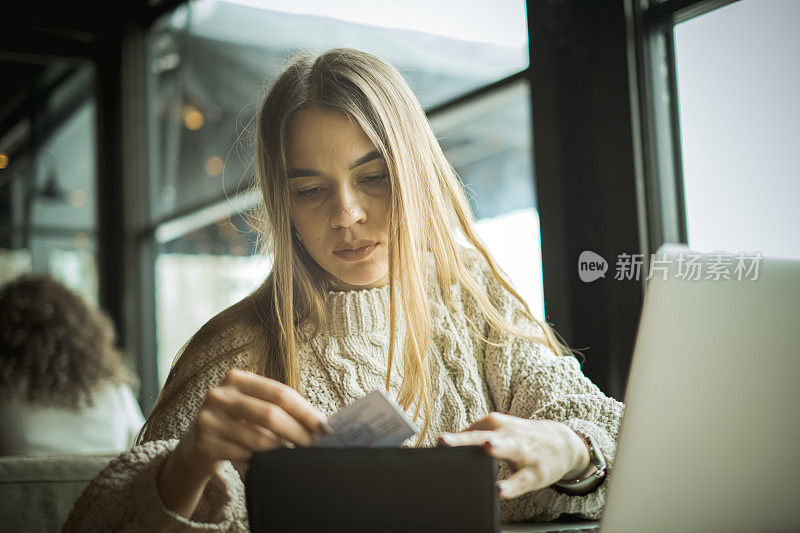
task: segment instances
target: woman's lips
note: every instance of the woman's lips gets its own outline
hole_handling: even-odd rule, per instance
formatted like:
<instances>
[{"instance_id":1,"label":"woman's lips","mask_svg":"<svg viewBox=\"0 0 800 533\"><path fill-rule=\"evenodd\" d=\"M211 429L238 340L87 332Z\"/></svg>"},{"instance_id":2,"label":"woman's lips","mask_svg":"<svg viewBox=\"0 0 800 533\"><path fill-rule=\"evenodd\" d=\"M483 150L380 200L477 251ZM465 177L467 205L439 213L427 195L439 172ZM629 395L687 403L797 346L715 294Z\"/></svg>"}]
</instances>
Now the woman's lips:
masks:
<instances>
[{"instance_id":1,"label":"woman's lips","mask_svg":"<svg viewBox=\"0 0 800 533\"><path fill-rule=\"evenodd\" d=\"M373 251L380 243L379 242L372 245L367 246L354 250L344 250L333 252L339 257L349 261L355 261L363 259L369 256Z\"/></svg>"}]
</instances>

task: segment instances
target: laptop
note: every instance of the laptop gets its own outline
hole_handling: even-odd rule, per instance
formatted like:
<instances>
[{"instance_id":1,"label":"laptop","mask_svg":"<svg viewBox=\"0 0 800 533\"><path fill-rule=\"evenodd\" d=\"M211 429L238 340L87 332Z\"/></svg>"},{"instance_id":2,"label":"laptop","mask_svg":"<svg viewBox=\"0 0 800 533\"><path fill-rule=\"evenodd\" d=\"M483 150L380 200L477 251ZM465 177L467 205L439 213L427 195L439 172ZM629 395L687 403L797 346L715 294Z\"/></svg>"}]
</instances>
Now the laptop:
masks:
<instances>
[{"instance_id":1,"label":"laptop","mask_svg":"<svg viewBox=\"0 0 800 533\"><path fill-rule=\"evenodd\" d=\"M659 269L648 281L624 398L626 408L619 434L615 468L606 482L610 483L604 512L600 521L600 533L642 532L707 532L800 531L800 334L800 261L732 256L712 252L699 257L685 246L663 245L656 253ZM686 275L691 258L703 268L701 276ZM718 273L727 269L729 280Z\"/></svg>"},{"instance_id":2,"label":"laptop","mask_svg":"<svg viewBox=\"0 0 800 533\"><path fill-rule=\"evenodd\" d=\"M503 533L526 532L599 531L603 533L643 532L762 532L800 531L800 348L800 261L765 258L750 254L693 251L683 245L667 244L655 253L654 273L647 283L624 400L626 407L620 430L614 470L604 482L609 483L606 505L599 524L575 522L503 525Z\"/></svg>"}]
</instances>

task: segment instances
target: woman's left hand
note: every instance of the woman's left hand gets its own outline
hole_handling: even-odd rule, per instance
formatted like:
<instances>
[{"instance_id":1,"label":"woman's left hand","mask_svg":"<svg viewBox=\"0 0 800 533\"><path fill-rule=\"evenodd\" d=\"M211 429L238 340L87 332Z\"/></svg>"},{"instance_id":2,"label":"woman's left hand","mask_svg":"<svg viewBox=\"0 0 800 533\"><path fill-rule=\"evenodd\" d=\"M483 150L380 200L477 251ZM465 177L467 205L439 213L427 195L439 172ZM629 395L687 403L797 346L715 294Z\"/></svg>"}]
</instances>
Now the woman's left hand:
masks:
<instances>
[{"instance_id":1,"label":"woman's left hand","mask_svg":"<svg viewBox=\"0 0 800 533\"><path fill-rule=\"evenodd\" d=\"M513 498L529 492L544 488L563 479L574 479L588 468L590 462L588 449L580 437L570 428L564 424L553 420L530 420L494 412L473 423L458 433L444 433L438 437L438 444L448 446L481 445L487 453L499 459L507 461L514 473L505 480L498 482L499 495L503 498Z\"/></svg>"}]
</instances>

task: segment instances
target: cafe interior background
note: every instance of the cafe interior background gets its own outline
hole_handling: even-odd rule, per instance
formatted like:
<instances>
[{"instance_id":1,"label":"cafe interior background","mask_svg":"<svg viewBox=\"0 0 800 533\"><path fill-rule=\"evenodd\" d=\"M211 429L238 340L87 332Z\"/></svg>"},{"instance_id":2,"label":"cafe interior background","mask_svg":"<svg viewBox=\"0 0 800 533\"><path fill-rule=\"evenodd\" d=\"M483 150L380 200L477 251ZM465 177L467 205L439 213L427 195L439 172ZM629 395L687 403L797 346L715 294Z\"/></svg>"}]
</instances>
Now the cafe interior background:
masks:
<instances>
[{"instance_id":1,"label":"cafe interior background","mask_svg":"<svg viewBox=\"0 0 800 533\"><path fill-rule=\"evenodd\" d=\"M613 279L614 258L624 253L649 255L663 242L684 242L697 249L718 248L800 259L799 175L800 105L796 54L800 47L800 4L791 0L688 1L578 0L417 1L211 0L144 0L104 5L89 18L82 7L28 3L0 39L0 284L26 272L48 272L112 317L127 366L139 377L138 402L146 417L180 347L204 322L251 291L270 271L270 258L258 255L248 215L259 200L251 191L253 116L266 85L292 52L346 46L362 49L394 63L406 77L425 110L447 158L462 178L480 233L536 316L550 322L569 345L584 352L583 372L607 394L622 400L645 281ZM606 277L586 284L577 275L577 257L586 249L603 256L612 267Z\"/></svg>"}]
</instances>

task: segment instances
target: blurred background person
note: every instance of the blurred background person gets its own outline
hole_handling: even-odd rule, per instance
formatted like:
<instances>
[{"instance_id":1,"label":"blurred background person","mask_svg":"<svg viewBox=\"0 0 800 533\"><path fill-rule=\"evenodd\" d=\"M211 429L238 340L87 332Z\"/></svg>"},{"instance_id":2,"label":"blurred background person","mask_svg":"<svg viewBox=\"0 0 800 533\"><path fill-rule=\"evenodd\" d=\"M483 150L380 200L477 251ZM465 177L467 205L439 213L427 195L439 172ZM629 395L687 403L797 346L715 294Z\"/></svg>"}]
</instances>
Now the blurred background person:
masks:
<instances>
[{"instance_id":1,"label":"blurred background person","mask_svg":"<svg viewBox=\"0 0 800 533\"><path fill-rule=\"evenodd\" d=\"M115 332L111 320L99 309L91 305L60 282L47 275L28 274L11 281L0 290L0 425L0 455L26 455L115 453L129 448L143 423L143 417L132 390L138 383L134 375L124 367L121 353L115 346Z\"/></svg>"}]
</instances>

